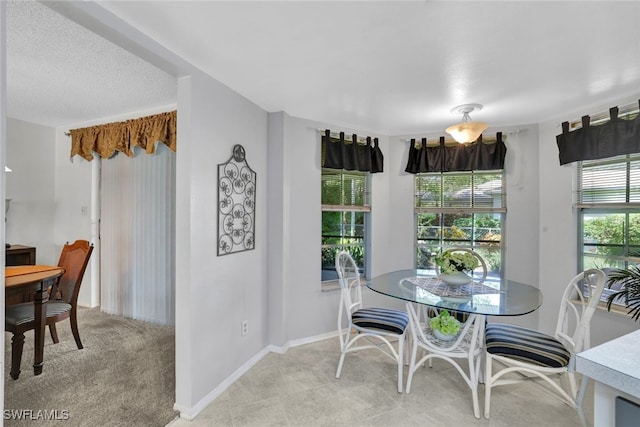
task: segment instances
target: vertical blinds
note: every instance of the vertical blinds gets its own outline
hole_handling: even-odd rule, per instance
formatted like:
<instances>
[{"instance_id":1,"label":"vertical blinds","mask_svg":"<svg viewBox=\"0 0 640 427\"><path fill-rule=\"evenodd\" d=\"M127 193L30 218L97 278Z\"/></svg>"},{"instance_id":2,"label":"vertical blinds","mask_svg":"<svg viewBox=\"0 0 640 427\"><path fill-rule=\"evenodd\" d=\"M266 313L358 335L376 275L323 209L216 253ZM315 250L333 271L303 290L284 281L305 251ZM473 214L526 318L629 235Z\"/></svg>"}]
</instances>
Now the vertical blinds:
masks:
<instances>
[{"instance_id":1,"label":"vertical blinds","mask_svg":"<svg viewBox=\"0 0 640 427\"><path fill-rule=\"evenodd\" d=\"M159 144L155 155L137 155L131 159L121 155L102 162L101 191L101 310L108 313L160 324L173 325L175 320L175 156L165 145Z\"/></svg>"}]
</instances>

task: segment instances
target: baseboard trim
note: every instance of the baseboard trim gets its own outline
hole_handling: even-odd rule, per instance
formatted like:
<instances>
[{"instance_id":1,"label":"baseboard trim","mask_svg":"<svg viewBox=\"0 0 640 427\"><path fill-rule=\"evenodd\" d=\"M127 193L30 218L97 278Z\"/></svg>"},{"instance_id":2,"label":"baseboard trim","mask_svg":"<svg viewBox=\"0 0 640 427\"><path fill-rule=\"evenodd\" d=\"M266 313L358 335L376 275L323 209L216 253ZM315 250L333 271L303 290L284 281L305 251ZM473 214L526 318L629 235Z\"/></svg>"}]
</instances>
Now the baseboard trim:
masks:
<instances>
[{"instance_id":1,"label":"baseboard trim","mask_svg":"<svg viewBox=\"0 0 640 427\"><path fill-rule=\"evenodd\" d=\"M260 351L240 367L226 379L192 407L189 408L176 403L173 408L180 412L180 418L191 421L208 406L228 388L244 374L254 366L265 356L269 353L285 354L289 348L295 347L324 340L338 336L336 331L290 341L283 346L269 345Z\"/></svg>"}]
</instances>

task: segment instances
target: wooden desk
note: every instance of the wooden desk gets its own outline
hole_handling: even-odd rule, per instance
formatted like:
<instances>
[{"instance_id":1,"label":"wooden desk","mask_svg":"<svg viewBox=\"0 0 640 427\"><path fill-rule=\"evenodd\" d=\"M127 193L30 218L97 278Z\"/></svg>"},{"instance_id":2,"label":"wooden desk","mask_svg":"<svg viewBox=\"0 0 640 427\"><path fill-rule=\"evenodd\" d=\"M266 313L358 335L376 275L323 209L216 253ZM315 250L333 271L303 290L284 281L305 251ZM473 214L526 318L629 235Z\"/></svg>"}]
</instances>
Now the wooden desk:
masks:
<instances>
[{"instance_id":1,"label":"wooden desk","mask_svg":"<svg viewBox=\"0 0 640 427\"><path fill-rule=\"evenodd\" d=\"M57 279L64 273L64 269L56 266L42 265L30 265L26 266L11 266L5 268L5 295L12 295L16 293L21 293L28 289L35 289L34 302L35 325L34 334L34 375L38 375L42 372L43 366L44 341L46 324L46 304L48 301L48 287L54 284ZM16 380L20 372L14 372L14 364L12 360L11 375Z\"/></svg>"},{"instance_id":2,"label":"wooden desk","mask_svg":"<svg viewBox=\"0 0 640 427\"><path fill-rule=\"evenodd\" d=\"M30 265L36 265L36 248L31 246L18 245L16 244L9 247L5 249L5 266Z\"/></svg>"}]
</instances>

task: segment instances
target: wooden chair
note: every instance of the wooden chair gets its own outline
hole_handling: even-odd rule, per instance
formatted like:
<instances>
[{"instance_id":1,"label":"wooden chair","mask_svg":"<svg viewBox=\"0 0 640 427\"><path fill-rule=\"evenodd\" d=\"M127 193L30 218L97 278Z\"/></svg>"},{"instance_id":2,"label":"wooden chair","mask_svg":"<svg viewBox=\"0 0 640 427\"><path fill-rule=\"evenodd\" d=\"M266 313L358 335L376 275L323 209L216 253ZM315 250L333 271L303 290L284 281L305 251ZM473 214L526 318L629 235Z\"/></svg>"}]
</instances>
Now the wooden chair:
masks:
<instances>
[{"instance_id":1,"label":"wooden chair","mask_svg":"<svg viewBox=\"0 0 640 427\"><path fill-rule=\"evenodd\" d=\"M65 269L65 273L60 277L50 292L50 299L46 306L46 323L49 327L53 343L59 343L56 327L56 323L69 318L73 335L79 350L83 348L78 331L77 318L77 299L84 274L94 246L85 240L78 240L71 244L67 243L62 249L58 264ZM24 303L10 306L5 308L5 331L13 333L11 378L17 379L19 375L25 332L35 329L35 316L33 303Z\"/></svg>"}]
</instances>

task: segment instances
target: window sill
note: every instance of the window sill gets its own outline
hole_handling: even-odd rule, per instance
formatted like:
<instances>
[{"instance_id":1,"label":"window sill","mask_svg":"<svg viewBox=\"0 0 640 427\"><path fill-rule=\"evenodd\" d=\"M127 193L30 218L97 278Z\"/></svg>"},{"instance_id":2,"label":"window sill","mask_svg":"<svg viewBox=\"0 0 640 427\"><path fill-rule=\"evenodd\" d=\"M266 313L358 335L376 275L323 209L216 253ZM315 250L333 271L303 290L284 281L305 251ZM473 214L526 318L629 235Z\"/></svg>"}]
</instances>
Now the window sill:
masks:
<instances>
[{"instance_id":1,"label":"window sill","mask_svg":"<svg viewBox=\"0 0 640 427\"><path fill-rule=\"evenodd\" d=\"M335 280L331 281L327 281L321 282L321 291L324 292L328 292L333 291L340 290L340 285L338 280ZM366 287L366 279L361 278L361 285L360 285L362 288Z\"/></svg>"},{"instance_id":2,"label":"window sill","mask_svg":"<svg viewBox=\"0 0 640 427\"><path fill-rule=\"evenodd\" d=\"M598 303L597 308L599 310L612 313L619 316L623 316L629 318L628 311L624 306L614 304L611 306L611 310L607 310L607 303L602 301Z\"/></svg>"},{"instance_id":3,"label":"window sill","mask_svg":"<svg viewBox=\"0 0 640 427\"><path fill-rule=\"evenodd\" d=\"M321 282L321 291L324 292L328 292L333 291L340 290L340 285L338 280L334 280L330 281L327 281Z\"/></svg>"}]
</instances>

